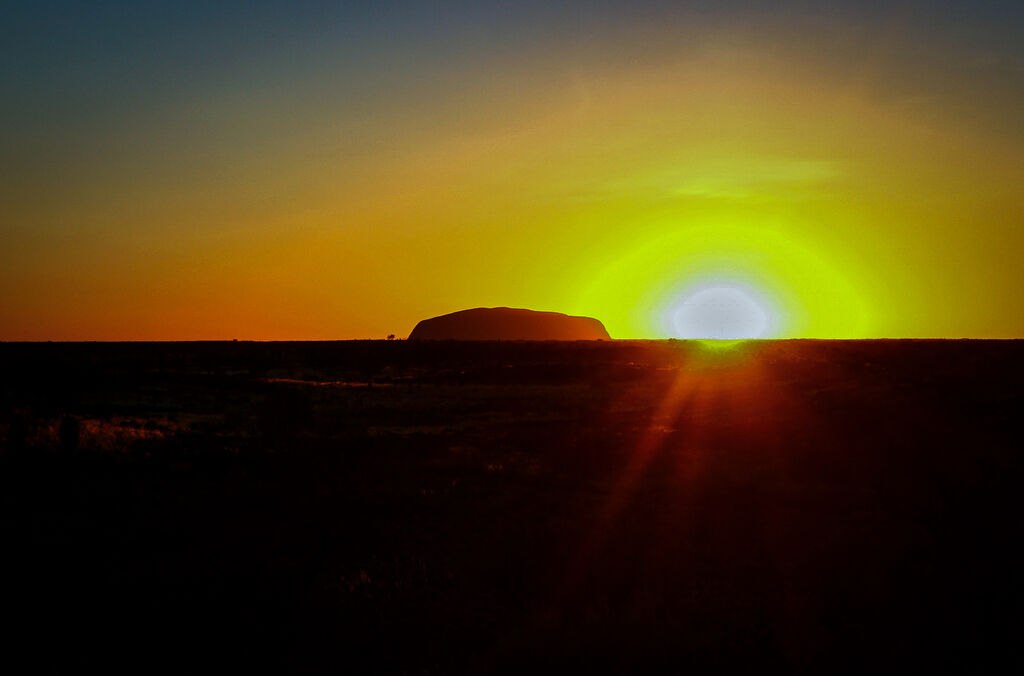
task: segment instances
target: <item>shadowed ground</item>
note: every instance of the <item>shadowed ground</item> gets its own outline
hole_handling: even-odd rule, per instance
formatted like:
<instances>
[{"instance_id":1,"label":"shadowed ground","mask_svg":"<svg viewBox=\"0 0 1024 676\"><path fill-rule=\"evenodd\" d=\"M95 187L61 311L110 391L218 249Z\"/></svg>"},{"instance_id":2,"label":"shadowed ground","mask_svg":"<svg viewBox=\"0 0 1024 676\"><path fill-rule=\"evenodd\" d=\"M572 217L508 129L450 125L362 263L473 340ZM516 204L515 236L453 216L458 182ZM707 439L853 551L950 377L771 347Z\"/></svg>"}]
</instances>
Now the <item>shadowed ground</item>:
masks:
<instances>
[{"instance_id":1,"label":"shadowed ground","mask_svg":"<svg viewBox=\"0 0 1024 676\"><path fill-rule=\"evenodd\" d=\"M292 671L504 671L552 661L604 670L740 668L810 672L875 669L992 671L1021 666L1022 462L1018 449L1023 344L997 341L791 341L744 343L719 352L699 343L421 343L419 342L3 345L2 473L5 611L19 628L6 637L8 655L27 652L43 670L81 665L150 670L253 668Z\"/></svg>"}]
</instances>

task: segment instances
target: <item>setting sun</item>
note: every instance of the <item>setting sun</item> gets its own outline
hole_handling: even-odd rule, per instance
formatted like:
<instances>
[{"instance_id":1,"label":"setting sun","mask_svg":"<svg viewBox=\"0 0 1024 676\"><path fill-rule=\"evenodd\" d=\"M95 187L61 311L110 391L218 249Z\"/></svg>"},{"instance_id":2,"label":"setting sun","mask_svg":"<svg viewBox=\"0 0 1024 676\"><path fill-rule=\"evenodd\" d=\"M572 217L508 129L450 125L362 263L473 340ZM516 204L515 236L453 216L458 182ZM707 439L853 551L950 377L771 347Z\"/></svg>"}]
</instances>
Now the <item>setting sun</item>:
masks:
<instances>
[{"instance_id":1,"label":"setting sun","mask_svg":"<svg viewBox=\"0 0 1024 676\"><path fill-rule=\"evenodd\" d=\"M697 290L685 297L673 315L674 324L679 338L726 340L764 338L770 323L770 316L763 307L742 289L731 286L715 286Z\"/></svg>"}]
</instances>

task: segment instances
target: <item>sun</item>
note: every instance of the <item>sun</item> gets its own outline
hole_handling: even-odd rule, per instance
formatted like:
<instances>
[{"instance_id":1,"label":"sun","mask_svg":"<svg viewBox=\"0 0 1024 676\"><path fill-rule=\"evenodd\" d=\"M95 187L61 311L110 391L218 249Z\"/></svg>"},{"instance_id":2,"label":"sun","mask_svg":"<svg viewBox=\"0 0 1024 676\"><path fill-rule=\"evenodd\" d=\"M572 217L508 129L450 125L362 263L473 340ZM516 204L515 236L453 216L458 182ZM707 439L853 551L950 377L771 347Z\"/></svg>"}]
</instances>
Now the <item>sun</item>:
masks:
<instances>
[{"instance_id":1,"label":"sun","mask_svg":"<svg viewBox=\"0 0 1024 676\"><path fill-rule=\"evenodd\" d=\"M573 301L565 304L576 314L599 317L615 338L713 338L717 339L856 338L870 335L874 315L864 290L872 287L859 268L836 254L805 240L790 221L741 210L734 212L660 213L638 214L632 222L638 234L614 250L595 251L593 259L572 272L573 279L583 280Z\"/></svg>"},{"instance_id":2,"label":"sun","mask_svg":"<svg viewBox=\"0 0 1024 676\"><path fill-rule=\"evenodd\" d=\"M677 337L688 339L727 340L742 340L766 337L773 322L770 310L755 294L737 285L721 284L689 290L671 310L671 323Z\"/></svg>"}]
</instances>

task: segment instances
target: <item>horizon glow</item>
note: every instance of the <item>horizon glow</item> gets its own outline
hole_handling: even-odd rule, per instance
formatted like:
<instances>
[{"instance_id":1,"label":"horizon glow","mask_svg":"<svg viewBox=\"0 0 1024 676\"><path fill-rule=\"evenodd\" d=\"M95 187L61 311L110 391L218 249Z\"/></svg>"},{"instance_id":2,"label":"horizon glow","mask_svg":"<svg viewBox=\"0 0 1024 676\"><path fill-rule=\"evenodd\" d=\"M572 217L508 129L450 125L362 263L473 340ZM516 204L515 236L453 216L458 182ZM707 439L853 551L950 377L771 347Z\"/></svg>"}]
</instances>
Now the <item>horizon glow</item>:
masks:
<instances>
[{"instance_id":1,"label":"horizon glow","mask_svg":"<svg viewBox=\"0 0 1024 676\"><path fill-rule=\"evenodd\" d=\"M741 287L769 317L765 336L783 338L1022 337L1024 328L1019 259L1024 247L1024 6L934 4L911 9L859 3L697 3L680 8L644 1L594 9L590 3L411 3L363 7L342 3L207 5L188 0L171 4L106 3L99 8L64 2L16 7L5 22L0 124L0 340L344 339L405 335L421 319L473 307L510 306L596 317L614 338L669 338L678 333L672 308L692 290L718 285Z\"/></svg>"}]
</instances>

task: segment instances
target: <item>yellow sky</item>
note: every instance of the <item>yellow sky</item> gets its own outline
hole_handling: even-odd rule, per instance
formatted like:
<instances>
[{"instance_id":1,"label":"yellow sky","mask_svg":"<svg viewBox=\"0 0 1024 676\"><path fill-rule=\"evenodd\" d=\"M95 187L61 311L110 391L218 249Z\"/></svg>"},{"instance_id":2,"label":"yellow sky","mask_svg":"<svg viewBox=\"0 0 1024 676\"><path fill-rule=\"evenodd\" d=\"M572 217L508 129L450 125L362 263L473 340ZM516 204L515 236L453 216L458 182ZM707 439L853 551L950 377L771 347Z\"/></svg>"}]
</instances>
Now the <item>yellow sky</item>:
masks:
<instances>
[{"instance_id":1,"label":"yellow sky","mask_svg":"<svg viewBox=\"0 0 1024 676\"><path fill-rule=\"evenodd\" d=\"M778 316L777 337L1003 337L1024 335L1018 254L1024 250L1024 141L998 108L1017 109L1023 94L996 85L974 104L971 64L936 85L912 70L894 75L885 69L894 55L816 57L815 47L725 33L655 53L599 54L595 45L525 56L501 65L465 66L438 84L390 91L359 107L320 81L314 98L299 84L267 91L229 91L116 120L58 161L20 177L18 194L3 207L5 245L0 253L0 339L333 339L405 335L419 319L470 307L503 305L590 315L603 320L614 338L670 336L666 315L678 297L699 284L743 282L763 294Z\"/></svg>"}]
</instances>

